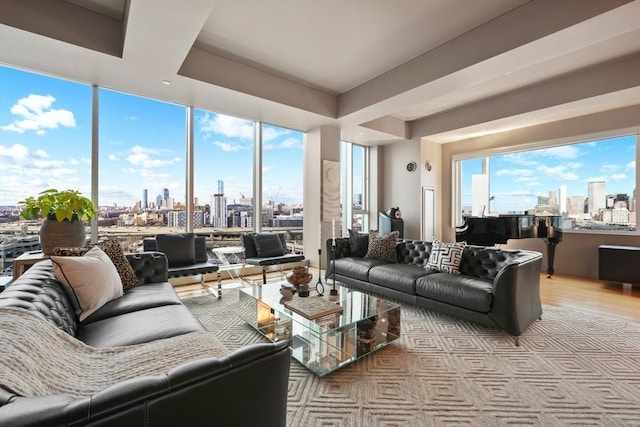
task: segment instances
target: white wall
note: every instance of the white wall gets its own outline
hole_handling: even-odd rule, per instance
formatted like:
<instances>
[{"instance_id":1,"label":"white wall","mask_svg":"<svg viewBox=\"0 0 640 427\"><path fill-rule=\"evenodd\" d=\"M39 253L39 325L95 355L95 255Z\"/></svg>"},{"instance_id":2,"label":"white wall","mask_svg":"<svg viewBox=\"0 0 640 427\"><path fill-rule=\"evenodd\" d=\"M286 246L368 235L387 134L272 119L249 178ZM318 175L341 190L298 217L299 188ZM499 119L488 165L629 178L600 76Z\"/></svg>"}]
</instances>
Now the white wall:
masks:
<instances>
[{"instance_id":1,"label":"white wall","mask_svg":"<svg viewBox=\"0 0 640 427\"><path fill-rule=\"evenodd\" d=\"M420 143L416 140L402 141L378 148L382 152L379 165L381 170L379 178L384 185L380 185L381 197L377 210L372 206L372 215L378 216L378 212L396 206L400 208L404 222L404 238L420 239L421 209L421 165ZM411 162L416 162L418 168L412 172L407 171L407 164Z\"/></svg>"}]
</instances>

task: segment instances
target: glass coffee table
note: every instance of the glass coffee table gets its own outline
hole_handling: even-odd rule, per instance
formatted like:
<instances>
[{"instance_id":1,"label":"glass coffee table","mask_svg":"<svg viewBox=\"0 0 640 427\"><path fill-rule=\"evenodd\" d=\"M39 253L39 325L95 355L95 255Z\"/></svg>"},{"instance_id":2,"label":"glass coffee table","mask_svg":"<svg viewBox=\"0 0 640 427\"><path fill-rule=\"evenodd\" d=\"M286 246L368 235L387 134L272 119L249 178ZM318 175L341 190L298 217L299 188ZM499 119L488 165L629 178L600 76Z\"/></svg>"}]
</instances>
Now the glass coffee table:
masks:
<instances>
[{"instance_id":1,"label":"glass coffee table","mask_svg":"<svg viewBox=\"0 0 640 427\"><path fill-rule=\"evenodd\" d=\"M311 320L284 306L285 301L280 293L282 282L254 286L240 289L239 298L243 307L242 318L271 341L289 340L294 358L318 376L323 376L373 352L387 345L400 337L400 327L401 309L400 305L389 300L345 287L336 285L338 296L330 299L328 289L323 297L342 307L342 312L331 314ZM295 295L291 301L303 299ZM317 297L314 291L309 298Z\"/></svg>"}]
</instances>

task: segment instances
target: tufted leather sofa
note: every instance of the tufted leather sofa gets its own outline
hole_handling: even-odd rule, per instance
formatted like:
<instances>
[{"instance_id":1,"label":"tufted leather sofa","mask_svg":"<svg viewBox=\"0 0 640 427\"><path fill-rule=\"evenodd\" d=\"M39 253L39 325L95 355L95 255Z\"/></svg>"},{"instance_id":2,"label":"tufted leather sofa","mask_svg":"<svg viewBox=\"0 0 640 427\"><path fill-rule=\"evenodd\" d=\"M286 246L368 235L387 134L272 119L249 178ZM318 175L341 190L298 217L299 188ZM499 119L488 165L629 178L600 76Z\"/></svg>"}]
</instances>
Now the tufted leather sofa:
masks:
<instances>
[{"instance_id":1,"label":"tufted leather sofa","mask_svg":"<svg viewBox=\"0 0 640 427\"><path fill-rule=\"evenodd\" d=\"M326 278L335 280L349 286L373 293L384 295L394 299L452 315L485 325L498 328L515 337L515 344L519 346L519 337L542 313L539 289L542 254L534 251L501 249L495 247L467 246L464 251L459 269L461 274L451 274L425 268L431 251L431 242L415 240L400 240L396 246L397 263L351 256L349 238L337 238L335 249L335 260L331 261L331 240L327 241L327 263Z\"/></svg>"},{"instance_id":2,"label":"tufted leather sofa","mask_svg":"<svg viewBox=\"0 0 640 427\"><path fill-rule=\"evenodd\" d=\"M286 404L291 351L285 342L247 345L231 352L225 357L187 361L163 375L140 377L114 385L92 396L80 399L59 395L21 397L0 386L0 426L55 426L62 425L139 426L216 425L235 426L258 425L284 426L286 422ZM161 252L145 252L138 254L128 254L127 258L143 284L126 290L123 297L109 302L82 322L78 321L69 298L55 277L50 260L38 262L0 294L0 307L19 307L36 312L63 331L91 346L99 348L134 345L205 329L181 302L167 281L167 258ZM246 402L250 402L250 411L246 411ZM0 324L5 325L0 315Z\"/></svg>"}]
</instances>

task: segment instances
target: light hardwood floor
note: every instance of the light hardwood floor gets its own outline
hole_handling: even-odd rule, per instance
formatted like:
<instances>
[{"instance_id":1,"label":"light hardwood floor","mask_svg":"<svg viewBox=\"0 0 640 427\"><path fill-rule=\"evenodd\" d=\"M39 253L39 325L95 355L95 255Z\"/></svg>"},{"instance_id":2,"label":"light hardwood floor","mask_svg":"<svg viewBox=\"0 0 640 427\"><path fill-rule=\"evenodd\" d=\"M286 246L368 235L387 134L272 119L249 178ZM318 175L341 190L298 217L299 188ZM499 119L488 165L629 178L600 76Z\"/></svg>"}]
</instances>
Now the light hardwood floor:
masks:
<instances>
[{"instance_id":1,"label":"light hardwood floor","mask_svg":"<svg viewBox=\"0 0 640 427\"><path fill-rule=\"evenodd\" d=\"M562 275L555 275L551 278L547 278L546 274L541 274L541 299L543 304L565 307L616 317L637 321L640 321L640 286L634 286L606 283L595 280ZM196 295L201 295L205 293L199 285L177 285L175 289L182 298ZM223 280L223 295L225 289L241 286L240 282L236 280ZM271 272L268 277L273 281L277 277L282 277L281 272ZM316 283L317 269L310 268L310 272L315 275L312 283ZM250 279L261 280L261 275L246 277ZM210 285L215 286L215 282L209 282Z\"/></svg>"}]
</instances>

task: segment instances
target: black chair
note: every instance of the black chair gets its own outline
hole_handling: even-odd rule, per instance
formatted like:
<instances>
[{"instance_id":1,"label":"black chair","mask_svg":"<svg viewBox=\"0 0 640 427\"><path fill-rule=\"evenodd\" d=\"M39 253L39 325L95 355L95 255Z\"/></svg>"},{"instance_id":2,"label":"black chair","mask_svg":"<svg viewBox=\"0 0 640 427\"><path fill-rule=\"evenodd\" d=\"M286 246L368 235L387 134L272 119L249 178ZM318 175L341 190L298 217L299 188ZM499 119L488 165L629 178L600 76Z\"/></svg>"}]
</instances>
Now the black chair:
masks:
<instances>
[{"instance_id":1,"label":"black chair","mask_svg":"<svg viewBox=\"0 0 640 427\"><path fill-rule=\"evenodd\" d=\"M201 275L201 285L203 289L207 290L219 299L222 296L221 291L221 276L219 270L219 266L208 262L208 255L206 251L206 241L204 236L196 236L192 233L168 233L158 235L154 238L147 238L143 240L143 247L144 251L157 251L162 252L166 255L168 262L168 278ZM205 274L217 273L217 289L205 284Z\"/></svg>"},{"instance_id":2,"label":"black chair","mask_svg":"<svg viewBox=\"0 0 640 427\"><path fill-rule=\"evenodd\" d=\"M283 233L249 233L241 236L243 246L245 250L245 260L242 271L242 278L244 274L245 265L261 266L262 270L262 284L267 284L266 273L267 267L274 265L281 265L289 263L301 262L305 260L304 254L289 253Z\"/></svg>"}]
</instances>

